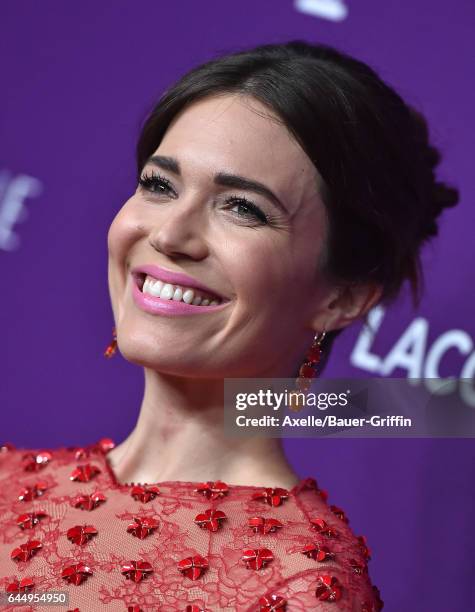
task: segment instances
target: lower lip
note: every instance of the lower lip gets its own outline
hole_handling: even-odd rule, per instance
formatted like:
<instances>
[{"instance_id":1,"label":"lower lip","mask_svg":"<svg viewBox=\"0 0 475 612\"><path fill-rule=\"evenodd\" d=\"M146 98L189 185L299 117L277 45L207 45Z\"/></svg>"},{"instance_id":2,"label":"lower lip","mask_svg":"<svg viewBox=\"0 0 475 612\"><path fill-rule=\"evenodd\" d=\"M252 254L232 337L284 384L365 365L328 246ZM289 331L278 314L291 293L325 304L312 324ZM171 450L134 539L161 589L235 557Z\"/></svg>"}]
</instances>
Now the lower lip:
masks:
<instances>
[{"instance_id":1,"label":"lower lip","mask_svg":"<svg viewBox=\"0 0 475 612\"><path fill-rule=\"evenodd\" d=\"M202 313L216 312L226 306L228 302L222 302L221 304L209 306L200 306L188 304L182 301L168 300L146 294L141 291L137 283L137 278L132 275L132 293L135 304L142 310L152 314L173 316L182 315L194 315Z\"/></svg>"}]
</instances>

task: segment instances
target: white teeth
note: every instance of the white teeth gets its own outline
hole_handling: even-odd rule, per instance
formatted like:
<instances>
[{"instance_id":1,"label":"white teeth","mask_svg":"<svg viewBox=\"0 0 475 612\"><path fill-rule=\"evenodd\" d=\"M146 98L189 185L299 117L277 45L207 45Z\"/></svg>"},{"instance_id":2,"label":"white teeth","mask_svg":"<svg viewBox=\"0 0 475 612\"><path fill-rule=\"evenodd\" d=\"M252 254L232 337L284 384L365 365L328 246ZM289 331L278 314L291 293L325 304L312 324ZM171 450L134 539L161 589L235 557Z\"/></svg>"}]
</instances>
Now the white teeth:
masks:
<instances>
[{"instance_id":1,"label":"white teeth","mask_svg":"<svg viewBox=\"0 0 475 612\"><path fill-rule=\"evenodd\" d=\"M168 300L172 299L174 292L174 286L168 283L163 286L159 298Z\"/></svg>"},{"instance_id":2,"label":"white teeth","mask_svg":"<svg viewBox=\"0 0 475 612\"><path fill-rule=\"evenodd\" d=\"M152 295L152 296L167 300L182 301L187 304L191 304L196 306L201 305L205 306L210 305L219 305L221 300L205 298L199 295L195 295L195 290L163 282L147 275L142 287L142 292Z\"/></svg>"},{"instance_id":3,"label":"white teeth","mask_svg":"<svg viewBox=\"0 0 475 612\"><path fill-rule=\"evenodd\" d=\"M162 281L156 281L156 282L152 284L152 281L149 281L148 288L148 292L152 295L159 298L163 285Z\"/></svg>"},{"instance_id":4,"label":"white teeth","mask_svg":"<svg viewBox=\"0 0 475 612\"><path fill-rule=\"evenodd\" d=\"M194 294L193 290L189 289L187 289L183 294L182 299L185 303L190 304L193 302L194 303L193 297L194 299Z\"/></svg>"},{"instance_id":5,"label":"white teeth","mask_svg":"<svg viewBox=\"0 0 475 612\"><path fill-rule=\"evenodd\" d=\"M174 292L173 297L172 299L175 301L181 301L183 296L183 290L179 287L177 287Z\"/></svg>"}]
</instances>

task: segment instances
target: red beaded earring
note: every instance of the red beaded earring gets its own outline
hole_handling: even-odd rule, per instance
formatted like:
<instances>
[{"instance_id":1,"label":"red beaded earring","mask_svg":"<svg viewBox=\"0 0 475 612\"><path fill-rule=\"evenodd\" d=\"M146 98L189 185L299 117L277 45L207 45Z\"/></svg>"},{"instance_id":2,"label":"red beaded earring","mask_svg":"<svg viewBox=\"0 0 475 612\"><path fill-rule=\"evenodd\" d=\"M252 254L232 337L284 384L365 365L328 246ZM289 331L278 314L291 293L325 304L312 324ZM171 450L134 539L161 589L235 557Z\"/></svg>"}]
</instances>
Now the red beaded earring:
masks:
<instances>
[{"instance_id":1,"label":"red beaded earring","mask_svg":"<svg viewBox=\"0 0 475 612\"><path fill-rule=\"evenodd\" d=\"M296 388L300 391L307 391L311 385L311 379L316 377L316 368L321 359L322 351L321 344L326 334L325 330L320 333L316 332L311 346L308 351L305 359L300 368L298 377L296 380Z\"/></svg>"},{"instance_id":2,"label":"red beaded earring","mask_svg":"<svg viewBox=\"0 0 475 612\"><path fill-rule=\"evenodd\" d=\"M107 347L104 353L104 356L108 358L112 357L116 352L117 344L116 328L114 327L112 331L112 340L108 346Z\"/></svg>"},{"instance_id":3,"label":"red beaded earring","mask_svg":"<svg viewBox=\"0 0 475 612\"><path fill-rule=\"evenodd\" d=\"M295 389L291 397L291 401L290 406L292 410L300 410L304 405L302 396L299 397L298 393L305 393L311 387L312 379L316 377L316 368L321 359L322 353L322 349L321 344L326 334L325 330L320 333L316 332L313 341L299 370L299 374L295 382Z\"/></svg>"}]
</instances>

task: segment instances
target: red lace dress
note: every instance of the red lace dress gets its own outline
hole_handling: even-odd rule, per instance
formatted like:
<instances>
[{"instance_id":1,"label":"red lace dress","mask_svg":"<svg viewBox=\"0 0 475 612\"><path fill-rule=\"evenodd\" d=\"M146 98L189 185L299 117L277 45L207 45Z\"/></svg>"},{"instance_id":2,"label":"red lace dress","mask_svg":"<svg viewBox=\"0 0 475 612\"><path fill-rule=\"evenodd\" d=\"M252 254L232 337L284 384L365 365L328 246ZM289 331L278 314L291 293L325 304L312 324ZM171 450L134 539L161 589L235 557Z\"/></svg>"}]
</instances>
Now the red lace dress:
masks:
<instances>
[{"instance_id":1,"label":"red lace dress","mask_svg":"<svg viewBox=\"0 0 475 612\"><path fill-rule=\"evenodd\" d=\"M2 600L1 611L51 611L58 608L25 599L50 591L69 593L69 601L60 610L120 612L201 612L328 611L377 612L383 608L377 588L371 585L366 564L370 556L364 537L354 535L342 510L326 503L326 495L312 478L306 478L290 490L231 485L220 482L162 482L155 485L120 484L107 461L107 453L114 445L110 439L102 439L96 444L83 448L63 448L48 450L16 449L11 445L0 446L0 592L25 596L21 605L12 605Z\"/></svg>"}]
</instances>

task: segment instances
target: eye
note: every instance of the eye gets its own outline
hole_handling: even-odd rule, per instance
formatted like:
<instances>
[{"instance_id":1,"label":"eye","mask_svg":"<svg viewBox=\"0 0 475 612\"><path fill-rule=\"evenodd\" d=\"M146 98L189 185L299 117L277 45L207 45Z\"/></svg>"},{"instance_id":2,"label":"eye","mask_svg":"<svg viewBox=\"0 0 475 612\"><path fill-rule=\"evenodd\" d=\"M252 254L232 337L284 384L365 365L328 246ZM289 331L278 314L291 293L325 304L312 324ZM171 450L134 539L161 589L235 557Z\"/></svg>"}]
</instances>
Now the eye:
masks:
<instances>
[{"instance_id":1,"label":"eye","mask_svg":"<svg viewBox=\"0 0 475 612\"><path fill-rule=\"evenodd\" d=\"M164 177L152 172L151 174L144 173L139 179L139 186L146 191L157 194L164 194L173 191L170 181Z\"/></svg>"},{"instance_id":2,"label":"eye","mask_svg":"<svg viewBox=\"0 0 475 612\"><path fill-rule=\"evenodd\" d=\"M253 221L264 225L270 223L267 215L256 205L245 197L234 195L227 198L226 202L230 210L237 209L239 212L232 211L235 215L249 224ZM152 172L151 174L144 173L139 179L139 187L145 191L157 195L165 195L174 192L171 182L166 178L156 173Z\"/></svg>"},{"instance_id":3,"label":"eye","mask_svg":"<svg viewBox=\"0 0 475 612\"><path fill-rule=\"evenodd\" d=\"M245 218L248 220L256 219L263 224L268 224L268 219L265 213L256 205L252 202L241 196L232 196L226 200L229 205L230 203L230 209L236 208L240 210L241 212L234 213L238 216Z\"/></svg>"}]
</instances>

